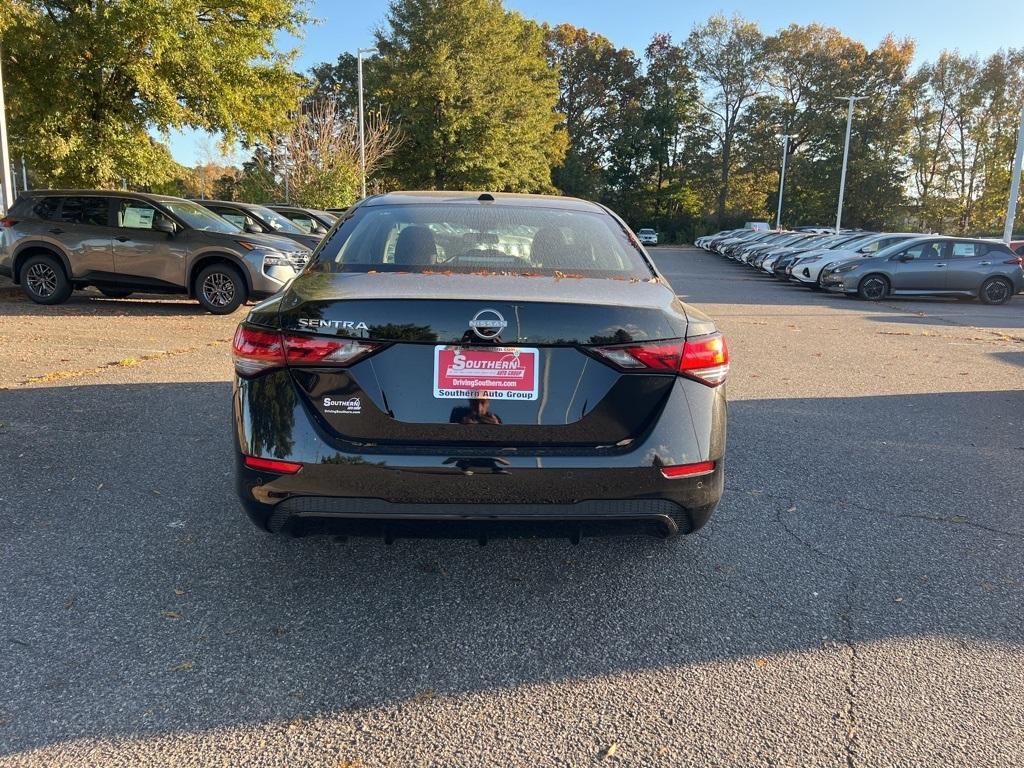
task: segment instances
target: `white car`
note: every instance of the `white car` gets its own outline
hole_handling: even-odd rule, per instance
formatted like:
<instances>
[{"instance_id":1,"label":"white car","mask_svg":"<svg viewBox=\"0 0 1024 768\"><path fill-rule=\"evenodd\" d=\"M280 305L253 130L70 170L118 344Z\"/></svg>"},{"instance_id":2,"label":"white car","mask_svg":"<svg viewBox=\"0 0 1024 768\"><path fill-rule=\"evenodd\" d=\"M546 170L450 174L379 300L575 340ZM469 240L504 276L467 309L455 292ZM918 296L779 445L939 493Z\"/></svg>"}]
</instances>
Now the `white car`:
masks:
<instances>
[{"instance_id":1,"label":"white car","mask_svg":"<svg viewBox=\"0 0 1024 768\"><path fill-rule=\"evenodd\" d=\"M638 230L637 234L638 238L643 245L658 245L658 235L654 229L646 228Z\"/></svg>"},{"instance_id":2,"label":"white car","mask_svg":"<svg viewBox=\"0 0 1024 768\"><path fill-rule=\"evenodd\" d=\"M860 257L868 257L885 248L898 243L922 235L913 233L880 233L855 242L851 248L841 248L810 253L796 261L791 268L790 277L797 282L819 288L821 271L828 265Z\"/></svg>"}]
</instances>

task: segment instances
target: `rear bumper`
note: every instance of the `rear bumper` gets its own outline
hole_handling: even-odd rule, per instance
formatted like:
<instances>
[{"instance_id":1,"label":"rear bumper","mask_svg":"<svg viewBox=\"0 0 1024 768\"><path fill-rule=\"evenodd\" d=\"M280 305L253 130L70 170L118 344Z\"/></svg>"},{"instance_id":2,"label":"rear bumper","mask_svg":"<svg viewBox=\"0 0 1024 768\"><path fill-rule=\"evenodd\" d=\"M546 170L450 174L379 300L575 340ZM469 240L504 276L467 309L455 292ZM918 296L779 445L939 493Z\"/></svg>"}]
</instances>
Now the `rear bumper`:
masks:
<instances>
[{"instance_id":1,"label":"rear bumper","mask_svg":"<svg viewBox=\"0 0 1024 768\"><path fill-rule=\"evenodd\" d=\"M376 528L365 523L503 523L574 524L589 530L602 528L606 523L620 523L625 531L638 526L665 535L693 533L706 523L722 495L725 468L720 461L713 473L696 478L667 480L654 468L603 470L403 467L399 468L317 465L304 467L297 475L283 476L247 469L239 456L237 474L238 492L250 520L264 530L300 534Z\"/></svg>"},{"instance_id":2,"label":"rear bumper","mask_svg":"<svg viewBox=\"0 0 1024 768\"><path fill-rule=\"evenodd\" d=\"M333 531L393 535L398 523L439 522L441 528L476 530L481 525L516 523L538 530L552 523L566 524L585 532L606 532L612 523L631 531L641 527L661 534L692 533L705 524L722 496L727 415L724 387L713 389L681 378L655 426L629 451L614 447L570 454L563 450L446 445L390 448L373 444L337 443L300 402L267 411L243 382L237 380L234 395L236 442L236 489L250 520L263 529L297 534ZM243 464L243 453L301 463L302 467L295 475L252 470ZM662 475L660 466L716 461L714 472L700 476L669 479Z\"/></svg>"}]
</instances>

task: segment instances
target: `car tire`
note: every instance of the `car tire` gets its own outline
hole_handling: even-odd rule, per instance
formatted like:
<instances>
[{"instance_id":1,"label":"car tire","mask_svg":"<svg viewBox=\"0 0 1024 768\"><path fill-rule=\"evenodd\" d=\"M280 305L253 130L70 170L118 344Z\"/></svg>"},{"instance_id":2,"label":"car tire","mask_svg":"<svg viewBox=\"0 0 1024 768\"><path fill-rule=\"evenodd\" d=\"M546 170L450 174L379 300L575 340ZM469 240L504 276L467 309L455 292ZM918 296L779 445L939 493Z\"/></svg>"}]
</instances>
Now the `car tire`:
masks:
<instances>
[{"instance_id":1,"label":"car tire","mask_svg":"<svg viewBox=\"0 0 1024 768\"><path fill-rule=\"evenodd\" d=\"M126 298L132 295L133 291L128 289L107 288L103 287L97 289L104 297L115 299L121 299Z\"/></svg>"},{"instance_id":2,"label":"car tire","mask_svg":"<svg viewBox=\"0 0 1024 768\"><path fill-rule=\"evenodd\" d=\"M24 292L35 303L46 305L53 305L65 302L72 294L73 286L58 258L49 255L41 254L30 256L24 263L20 271L20 281Z\"/></svg>"},{"instance_id":3,"label":"car tire","mask_svg":"<svg viewBox=\"0 0 1024 768\"><path fill-rule=\"evenodd\" d=\"M992 277L983 282L979 291L979 297L982 302L988 305L1000 305L1009 302L1013 296L1014 292L1012 284L1006 279L1001 277Z\"/></svg>"},{"instance_id":4,"label":"car tire","mask_svg":"<svg viewBox=\"0 0 1024 768\"><path fill-rule=\"evenodd\" d=\"M878 301L884 299L889 295L890 287L889 281L884 275L878 274L870 274L861 279L858 285L857 294L860 298L869 301Z\"/></svg>"},{"instance_id":5,"label":"car tire","mask_svg":"<svg viewBox=\"0 0 1024 768\"><path fill-rule=\"evenodd\" d=\"M196 277L193 288L195 296L204 309L213 314L231 314L247 300L247 289L241 273L233 266L223 263L216 263L203 268Z\"/></svg>"}]
</instances>

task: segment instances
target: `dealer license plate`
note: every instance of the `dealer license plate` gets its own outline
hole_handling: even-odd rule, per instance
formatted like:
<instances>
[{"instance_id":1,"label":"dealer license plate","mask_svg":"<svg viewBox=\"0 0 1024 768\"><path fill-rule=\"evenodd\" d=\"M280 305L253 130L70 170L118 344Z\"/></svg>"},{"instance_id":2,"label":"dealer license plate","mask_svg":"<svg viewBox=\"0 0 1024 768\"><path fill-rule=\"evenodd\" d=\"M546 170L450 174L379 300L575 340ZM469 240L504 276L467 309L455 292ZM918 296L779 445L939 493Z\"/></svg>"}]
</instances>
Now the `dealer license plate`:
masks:
<instances>
[{"instance_id":1,"label":"dealer license plate","mask_svg":"<svg viewBox=\"0 0 1024 768\"><path fill-rule=\"evenodd\" d=\"M435 347L434 364L434 397L444 399L487 398L494 400L536 400L538 395L538 368L539 350L535 348L511 347L460 347L439 345Z\"/></svg>"}]
</instances>

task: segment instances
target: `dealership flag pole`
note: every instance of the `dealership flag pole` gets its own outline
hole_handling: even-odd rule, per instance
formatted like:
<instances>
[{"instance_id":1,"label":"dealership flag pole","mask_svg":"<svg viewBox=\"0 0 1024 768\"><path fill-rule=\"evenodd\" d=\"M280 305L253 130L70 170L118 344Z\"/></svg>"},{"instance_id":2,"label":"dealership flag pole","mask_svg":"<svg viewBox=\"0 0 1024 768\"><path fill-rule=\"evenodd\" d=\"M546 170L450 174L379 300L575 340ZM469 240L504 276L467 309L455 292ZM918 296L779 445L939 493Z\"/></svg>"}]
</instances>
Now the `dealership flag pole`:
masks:
<instances>
[{"instance_id":1,"label":"dealership flag pole","mask_svg":"<svg viewBox=\"0 0 1024 768\"><path fill-rule=\"evenodd\" d=\"M868 97L864 96L847 96L845 97L836 97L841 100L845 100L849 101L847 122L840 187L835 230L836 234L840 233L842 212L844 197L846 176L854 106L855 102Z\"/></svg>"},{"instance_id":2,"label":"dealership flag pole","mask_svg":"<svg viewBox=\"0 0 1024 768\"><path fill-rule=\"evenodd\" d=\"M783 140L783 151L779 187L777 213L775 229L781 229L781 218L783 198L786 170L788 147L790 136L789 134L780 136Z\"/></svg>"},{"instance_id":3,"label":"dealership flag pole","mask_svg":"<svg viewBox=\"0 0 1024 768\"><path fill-rule=\"evenodd\" d=\"M1017 208L1022 170L1022 162L1024 162L1024 107L1021 109L1021 120L1012 172L1010 192L1007 211L1007 216L1004 227L1003 240L1008 245L1012 238Z\"/></svg>"},{"instance_id":4,"label":"dealership flag pole","mask_svg":"<svg viewBox=\"0 0 1024 768\"><path fill-rule=\"evenodd\" d=\"M0 214L4 214L13 203L13 190L10 159L8 149L8 140L3 85L2 60L2 49L0 49Z\"/></svg>"},{"instance_id":5,"label":"dealership flag pole","mask_svg":"<svg viewBox=\"0 0 1024 768\"><path fill-rule=\"evenodd\" d=\"M358 48L357 53L358 109L358 130L361 178L361 196L365 198L366 194L366 165L364 131L363 75L363 68L362 63L364 54L375 54L379 51L373 47L367 48Z\"/></svg>"}]
</instances>

